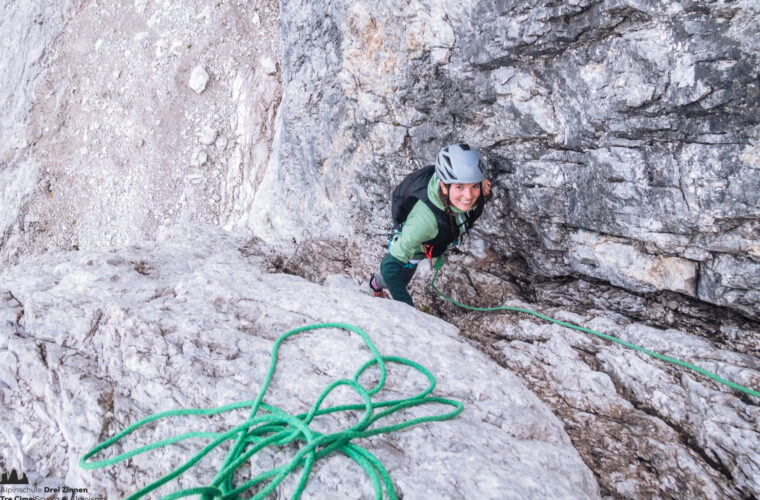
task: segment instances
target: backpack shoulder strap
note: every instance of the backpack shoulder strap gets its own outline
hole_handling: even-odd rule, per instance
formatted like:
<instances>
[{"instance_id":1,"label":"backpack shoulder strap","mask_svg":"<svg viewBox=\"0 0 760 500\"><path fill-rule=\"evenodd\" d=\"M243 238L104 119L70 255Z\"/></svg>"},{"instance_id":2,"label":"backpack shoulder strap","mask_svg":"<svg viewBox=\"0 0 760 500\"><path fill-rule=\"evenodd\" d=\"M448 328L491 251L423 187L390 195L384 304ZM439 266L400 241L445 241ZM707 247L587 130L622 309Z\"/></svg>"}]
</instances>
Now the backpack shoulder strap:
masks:
<instances>
[{"instance_id":1,"label":"backpack shoulder strap","mask_svg":"<svg viewBox=\"0 0 760 500\"><path fill-rule=\"evenodd\" d=\"M408 175L402 181L393 191L391 203L391 209L394 225L399 230L418 200L428 203L427 187L435 169L435 165L430 165L412 172Z\"/></svg>"}]
</instances>

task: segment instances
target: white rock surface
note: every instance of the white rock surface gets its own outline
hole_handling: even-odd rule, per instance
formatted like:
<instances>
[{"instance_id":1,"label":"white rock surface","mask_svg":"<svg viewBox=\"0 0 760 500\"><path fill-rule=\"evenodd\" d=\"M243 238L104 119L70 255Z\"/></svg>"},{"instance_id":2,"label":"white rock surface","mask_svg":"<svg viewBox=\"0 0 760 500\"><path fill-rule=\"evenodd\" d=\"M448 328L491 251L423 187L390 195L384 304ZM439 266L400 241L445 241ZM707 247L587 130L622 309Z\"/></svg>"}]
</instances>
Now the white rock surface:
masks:
<instances>
[{"instance_id":1,"label":"white rock surface","mask_svg":"<svg viewBox=\"0 0 760 500\"><path fill-rule=\"evenodd\" d=\"M268 57L264 57L261 61L261 67L264 72L268 75L272 75L276 74L277 70L276 64L272 58Z\"/></svg>"},{"instance_id":2,"label":"white rock surface","mask_svg":"<svg viewBox=\"0 0 760 500\"><path fill-rule=\"evenodd\" d=\"M201 144L206 145L210 145L214 143L217 137L217 131L212 127L204 127L199 133L198 137Z\"/></svg>"},{"instance_id":3,"label":"white rock surface","mask_svg":"<svg viewBox=\"0 0 760 500\"><path fill-rule=\"evenodd\" d=\"M192 71L190 76L189 85L192 90L198 94L201 94L206 88L207 84L209 80L209 76L206 70L202 65L197 65Z\"/></svg>"},{"instance_id":4,"label":"white rock surface","mask_svg":"<svg viewBox=\"0 0 760 500\"><path fill-rule=\"evenodd\" d=\"M410 499L451 498L599 498L593 474L581 460L559 421L517 378L461 339L453 326L394 301L371 298L333 277L326 288L287 274L270 274L267 261L254 241L203 226L183 226L161 236L158 244L101 252L51 253L5 271L0 276L0 393L8 410L0 414L0 465L22 469L34 484L54 484L88 488L88 493L122 497L175 468L199 447L191 444L167 448L94 472L81 471L75 462L92 446L148 414L180 407L210 407L255 397L264 378L272 345L279 335L297 326L328 321L348 322L364 328L383 354L405 356L429 368L439 380L434 394L463 401L466 410L454 420L423 425L362 443L386 465L401 496ZM310 332L285 343L270 391L265 400L293 413L307 410L321 390L334 379L350 376L369 354L358 338L333 329ZM336 455L318 464L302 498L372 498L371 486L362 469ZM163 422L125 440L125 449L192 428L216 431L232 426L243 413L212 419L177 419L176 429ZM214 455L177 482L158 491L163 494L209 481L223 457ZM392 397L416 394L423 382L402 369L390 369L386 389ZM288 497L295 483L282 484L277 497ZM279 454L258 459L256 467L283 458ZM313 424L321 429L340 422L327 419Z\"/></svg>"},{"instance_id":5,"label":"white rock surface","mask_svg":"<svg viewBox=\"0 0 760 500\"><path fill-rule=\"evenodd\" d=\"M642 292L661 290L670 290L691 296L696 296L696 284L698 280L699 267L697 262L676 257L654 256L638 250L623 240L583 230L579 230L571 234L573 246L568 259L574 269L592 276L605 277L613 284Z\"/></svg>"},{"instance_id":6,"label":"white rock surface","mask_svg":"<svg viewBox=\"0 0 760 500\"><path fill-rule=\"evenodd\" d=\"M145 2L86 2L81 0L43 1L35 2L5 2L0 10L0 115L6 118L0 126L0 267L52 249L88 249L127 245L154 238L162 226L189 219L200 223L224 224L234 206L228 199L240 192L240 184L248 182L250 168L269 155L274 119L281 93L278 78L258 72L260 57L280 58L278 3L253 0L243 6L233 2L173 2L169 4ZM197 131L210 126L232 144L240 144L240 162L228 173L228 146L208 150L208 163L220 170L200 190L186 189L183 179L197 149ZM188 85L193 68L200 64L214 79L199 98ZM251 122L243 141L236 137L242 121ZM234 82L251 93L232 98ZM260 22L256 28L249 16L254 11Z\"/></svg>"},{"instance_id":7,"label":"white rock surface","mask_svg":"<svg viewBox=\"0 0 760 500\"><path fill-rule=\"evenodd\" d=\"M203 150L198 150L194 155L192 161L192 167L199 167L203 165L207 162L208 158L208 154Z\"/></svg>"}]
</instances>

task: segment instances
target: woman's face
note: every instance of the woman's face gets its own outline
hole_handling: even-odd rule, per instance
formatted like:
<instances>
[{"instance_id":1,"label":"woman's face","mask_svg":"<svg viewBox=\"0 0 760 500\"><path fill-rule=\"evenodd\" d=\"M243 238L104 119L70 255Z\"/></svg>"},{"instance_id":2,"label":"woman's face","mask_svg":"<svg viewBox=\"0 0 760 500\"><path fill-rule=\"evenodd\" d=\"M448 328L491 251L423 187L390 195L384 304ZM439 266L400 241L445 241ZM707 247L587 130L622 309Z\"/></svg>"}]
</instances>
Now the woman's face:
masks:
<instances>
[{"instance_id":1,"label":"woman's face","mask_svg":"<svg viewBox=\"0 0 760 500\"><path fill-rule=\"evenodd\" d=\"M476 183L466 184L454 183L447 186L441 183L441 186L444 193L448 195L451 205L462 211L468 211L472 208L479 197L481 192L481 183Z\"/></svg>"}]
</instances>

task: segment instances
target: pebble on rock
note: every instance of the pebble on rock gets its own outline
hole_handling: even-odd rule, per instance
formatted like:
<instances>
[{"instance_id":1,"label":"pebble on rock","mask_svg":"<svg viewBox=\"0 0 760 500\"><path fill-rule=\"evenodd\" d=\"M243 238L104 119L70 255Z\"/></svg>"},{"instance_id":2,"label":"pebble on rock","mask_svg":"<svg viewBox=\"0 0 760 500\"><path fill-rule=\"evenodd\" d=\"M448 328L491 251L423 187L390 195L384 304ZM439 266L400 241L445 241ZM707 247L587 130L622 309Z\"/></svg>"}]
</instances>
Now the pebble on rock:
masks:
<instances>
[{"instance_id":1,"label":"pebble on rock","mask_svg":"<svg viewBox=\"0 0 760 500\"><path fill-rule=\"evenodd\" d=\"M197 65L193 70L190 77L189 84L192 90L196 92L197 94L201 94L206 88L209 78L209 76L205 69L201 65Z\"/></svg>"},{"instance_id":2,"label":"pebble on rock","mask_svg":"<svg viewBox=\"0 0 760 500\"><path fill-rule=\"evenodd\" d=\"M265 73L265 74L269 75L273 75L277 73L276 63L269 57L264 57L260 63L261 67Z\"/></svg>"},{"instance_id":3,"label":"pebble on rock","mask_svg":"<svg viewBox=\"0 0 760 500\"><path fill-rule=\"evenodd\" d=\"M202 150L198 150L195 154L192 161L192 166L195 167L199 167L205 164L208 160L208 156L206 152Z\"/></svg>"},{"instance_id":4,"label":"pebble on rock","mask_svg":"<svg viewBox=\"0 0 760 500\"><path fill-rule=\"evenodd\" d=\"M205 145L209 145L213 144L217 136L217 132L214 128L210 127L204 127L200 132L198 137L201 144Z\"/></svg>"}]
</instances>

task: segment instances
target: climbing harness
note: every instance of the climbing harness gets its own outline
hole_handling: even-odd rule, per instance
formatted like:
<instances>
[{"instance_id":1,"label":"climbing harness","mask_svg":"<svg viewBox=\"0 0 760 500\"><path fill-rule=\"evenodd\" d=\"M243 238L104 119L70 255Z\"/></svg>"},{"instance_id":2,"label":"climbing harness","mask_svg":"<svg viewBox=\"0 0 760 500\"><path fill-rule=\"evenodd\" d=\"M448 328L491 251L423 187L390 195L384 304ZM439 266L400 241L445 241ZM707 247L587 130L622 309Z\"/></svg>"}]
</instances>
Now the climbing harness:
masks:
<instances>
[{"instance_id":1,"label":"climbing harness","mask_svg":"<svg viewBox=\"0 0 760 500\"><path fill-rule=\"evenodd\" d=\"M427 259L431 259L433 256L434 247L431 245L423 245L425 255Z\"/></svg>"},{"instance_id":2,"label":"climbing harness","mask_svg":"<svg viewBox=\"0 0 760 500\"><path fill-rule=\"evenodd\" d=\"M264 486L252 498L261 500L274 491L290 473L299 468L303 468L292 499L298 499L306 486L314 463L319 459L337 451L351 458L366 471L372 482L376 499L383 499L383 485L387 498L395 500L397 496L389 474L381 462L370 452L351 441L392 432L423 423L452 419L461 413L464 407L460 401L430 396L436 384L433 374L414 361L394 356L382 356L364 331L353 325L342 323L321 323L296 328L280 336L273 346L269 368L262 388L255 400L239 402L216 408L172 410L152 415L133 424L89 451L80 459L79 464L83 469L94 469L109 466L145 452L193 438L212 440L199 453L167 475L132 494L128 499L138 499L180 476L217 447L229 441L235 441L220 470L210 484L178 491L163 497L173 499L199 494L203 500L216 499L234 499L257 485ZM342 379L333 382L324 389L308 413L292 416L275 406L262 402L275 371L279 347L287 338L303 332L323 328L338 328L359 334L372 354L372 358L357 369L352 380ZM222 433L192 432L176 435L100 461L87 461L146 424L164 418L193 415L198 416L210 416L248 407L252 408L248 417L242 424ZM429 382L428 388L410 398L382 401L375 401L371 398L383 389L386 379L386 363L394 363L408 366L425 376ZM249 461L255 454L269 446L285 446L295 442L302 445L290 462L271 469L238 486L234 484L234 473ZM315 417L338 412L353 412L364 411L359 422L345 430L324 435L308 427ZM404 420L399 423L373 428L373 424L402 410L428 404L444 405L454 407L450 412ZM321 408L322 401L338 386L348 386L363 399L363 403ZM381 374L375 388L367 390L358 382L361 375L371 366L377 366Z\"/></svg>"},{"instance_id":3,"label":"climbing harness","mask_svg":"<svg viewBox=\"0 0 760 500\"><path fill-rule=\"evenodd\" d=\"M575 330L595 335L606 340L620 344L624 346L644 353L655 358L693 370L718 382L731 388L752 396L760 398L760 392L748 388L723 378L702 368L686 362L654 352L612 336L583 327L569 323L557 320L531 310L506 306L483 308L475 307L463 304L452 299L441 292L435 285L438 274L445 262L444 256L440 256L435 262L434 267L434 274L431 283L432 287L437 294L446 300L462 308L470 310L483 312L496 311L509 311L529 314L550 322Z\"/></svg>"}]
</instances>

